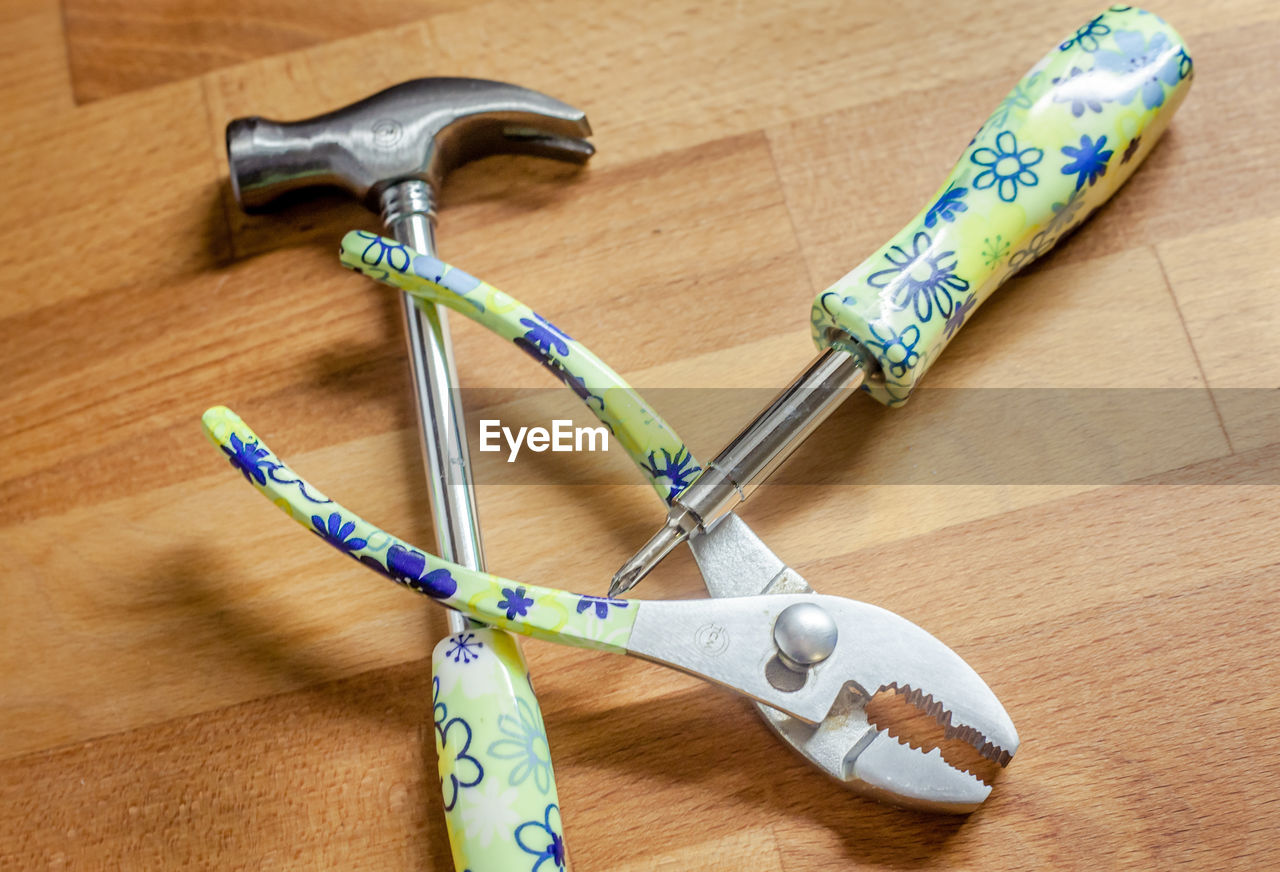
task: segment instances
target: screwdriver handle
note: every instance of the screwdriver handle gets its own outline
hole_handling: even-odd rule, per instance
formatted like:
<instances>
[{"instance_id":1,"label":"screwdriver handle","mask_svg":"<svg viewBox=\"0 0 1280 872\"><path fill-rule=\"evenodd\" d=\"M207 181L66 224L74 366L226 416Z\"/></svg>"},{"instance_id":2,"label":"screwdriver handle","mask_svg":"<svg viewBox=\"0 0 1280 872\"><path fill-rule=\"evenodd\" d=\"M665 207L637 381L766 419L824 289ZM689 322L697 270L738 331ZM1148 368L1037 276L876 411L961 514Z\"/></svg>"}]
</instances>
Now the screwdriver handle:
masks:
<instances>
[{"instance_id":1,"label":"screwdriver handle","mask_svg":"<svg viewBox=\"0 0 1280 872\"><path fill-rule=\"evenodd\" d=\"M1122 185L1152 148L1191 86L1192 61L1179 34L1158 16L1134 7L1115 6L1088 21L1049 53L1020 80L981 127L929 205L885 246L816 297L810 314L815 340L820 347L835 347L872 357L878 369L865 383L870 394L887 405L900 405L972 312L1006 280L1048 250L1081 223Z\"/></svg>"}]
</instances>

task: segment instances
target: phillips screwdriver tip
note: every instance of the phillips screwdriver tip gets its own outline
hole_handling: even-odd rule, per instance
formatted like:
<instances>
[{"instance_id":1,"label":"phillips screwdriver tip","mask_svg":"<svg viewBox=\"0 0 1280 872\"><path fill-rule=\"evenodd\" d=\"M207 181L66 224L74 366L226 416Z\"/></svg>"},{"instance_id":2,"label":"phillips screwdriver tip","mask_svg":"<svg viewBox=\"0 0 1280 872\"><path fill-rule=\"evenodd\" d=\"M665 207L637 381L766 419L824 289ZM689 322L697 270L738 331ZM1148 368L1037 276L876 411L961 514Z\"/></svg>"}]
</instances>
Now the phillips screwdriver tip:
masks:
<instances>
[{"instance_id":1,"label":"phillips screwdriver tip","mask_svg":"<svg viewBox=\"0 0 1280 872\"><path fill-rule=\"evenodd\" d=\"M635 555L631 557L613 577L608 593L609 597L616 597L627 592L633 588L668 554L689 536L676 521L668 521Z\"/></svg>"}]
</instances>

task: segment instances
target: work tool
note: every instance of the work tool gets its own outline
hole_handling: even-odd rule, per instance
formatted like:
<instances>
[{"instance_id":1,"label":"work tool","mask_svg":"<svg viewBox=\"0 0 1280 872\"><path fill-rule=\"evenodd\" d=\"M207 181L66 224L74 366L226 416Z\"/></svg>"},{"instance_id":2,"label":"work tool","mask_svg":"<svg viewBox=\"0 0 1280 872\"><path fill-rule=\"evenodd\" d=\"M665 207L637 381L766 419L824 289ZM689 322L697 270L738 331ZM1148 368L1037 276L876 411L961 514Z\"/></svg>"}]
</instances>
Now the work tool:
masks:
<instances>
[{"instance_id":1,"label":"work tool","mask_svg":"<svg viewBox=\"0 0 1280 872\"><path fill-rule=\"evenodd\" d=\"M673 602L618 600L579 594L504 579L442 560L386 533L330 499L290 469L230 410L217 406L204 413L205 432L268 500L341 552L401 584L489 624L555 642L614 653L628 653L683 671L747 696L805 724L819 736L842 735L847 716L881 688L911 688L931 695L931 702L944 709L954 730L995 760L1012 754L1019 742L1012 723L992 691L960 657L920 627L884 609L844 598L811 594L781 594ZM906 757L935 773L931 783L945 803L967 796L970 809L980 803L988 788L974 777L944 765L936 748L925 754L890 740L877 744L875 728L868 729L862 743L841 750L852 766L884 767ZM562 844L543 835L559 809L550 803L543 814L515 828L524 852L561 861ZM450 636L447 657L482 676L488 661L485 641L469 630ZM862 759L866 744L903 749L897 756ZM480 768L467 744L459 752L470 757L470 772ZM414 561L416 572L405 574L406 555ZM950 772L950 783L940 781L940 772Z\"/></svg>"},{"instance_id":2,"label":"work tool","mask_svg":"<svg viewBox=\"0 0 1280 872\"><path fill-rule=\"evenodd\" d=\"M760 547L739 519L731 519L721 537L736 539L736 549L695 543L746 498L858 387L888 406L901 405L968 318L1003 282L1046 252L1094 212L1121 186L1148 154L1190 88L1193 64L1181 37L1159 17L1135 7L1115 6L1091 19L1053 49L1020 80L973 137L953 170L929 204L881 249L816 297L811 309L812 335L821 352L727 447L672 495L665 524L615 575L608 592L613 597L630 590L682 541L689 540L713 595L751 592L736 584L721 593L708 570L713 554Z\"/></svg>"},{"instance_id":3,"label":"work tool","mask_svg":"<svg viewBox=\"0 0 1280 872\"><path fill-rule=\"evenodd\" d=\"M1055 48L1018 83L974 137L952 176L915 221L871 260L819 296L813 315L820 345L837 337L824 326L830 312L871 306L866 329L878 358L856 345L826 351L717 462L701 494L741 499L856 386L864 365L872 370L866 388L888 403L906 399L898 386L909 376L917 378L973 310L998 284L1047 250L1110 196L1149 152L1189 87L1192 64L1179 36L1159 18L1139 10L1111 10L1090 20ZM974 805L959 793L947 793L950 774L939 759L918 756L870 726L863 705L852 705L838 735L818 729L767 706L759 706L762 717L787 742L818 767L859 792L899 804L963 812ZM611 430L667 503L682 517L689 484L703 468L679 439L640 399L629 399L632 415L614 409L626 383L598 368L575 342L544 328L521 343L573 389ZM765 545L737 515L723 508L695 529L689 542L710 594L717 597L809 592L809 586ZM499 292L427 262L402 271L373 264L368 243L348 234L343 257L348 266L425 297L449 302L449 290L460 300ZM741 491L724 487L724 473L757 468ZM908 700L925 709L933 702L915 688L901 688ZM490 323L490 328L521 342L519 325L507 331ZM1125 148L1106 149L1107 137ZM1025 143L1014 149L1005 134ZM948 722L948 735L960 735Z\"/></svg>"},{"instance_id":4,"label":"work tool","mask_svg":"<svg viewBox=\"0 0 1280 872\"><path fill-rule=\"evenodd\" d=\"M631 386L588 349L545 318L503 292L455 267L360 230L345 235L340 255L344 265L415 296L454 309L523 349L571 388L609 430L664 502L674 494L673 477L696 474L699 465L674 430ZM990 794L990 784L957 770L974 767L972 753L950 760L935 746L913 749L871 721L868 709L869 696L850 693L840 698L838 716L830 716L818 727L764 704L756 704L764 720L780 737L821 770L857 792L896 805L954 813L970 812ZM707 546L699 559L707 586L714 596L745 596L764 593L813 593L803 579L771 553L739 518L731 516L697 541ZM954 719L948 703L944 677L938 674L922 685L890 684L871 692L894 691L939 723L945 738L964 743L996 766L978 769L996 769L1009 763L1017 748L1016 734L997 745L972 727ZM803 623L788 634L802 646L826 644L819 624L811 641Z\"/></svg>"},{"instance_id":5,"label":"work tool","mask_svg":"<svg viewBox=\"0 0 1280 872\"><path fill-rule=\"evenodd\" d=\"M867 328L875 342L843 348L876 365L864 388L889 392L909 370L933 358L973 308L1008 276L1042 253L1108 196L1147 153L1185 93L1192 64L1176 34L1157 18L1139 10L1113 10L1086 23L1019 83L971 142L965 157L980 168L969 174L970 186L955 184L963 164L918 220L926 230L912 233L910 227L880 253L891 267L861 270L871 290L887 292ZM822 723L815 726L784 707L760 709L781 736L824 769L856 788L895 802L956 812L971 809L986 796L986 786L971 778L948 784L948 768L935 749L925 754L909 749L867 725L865 706L869 688L839 698ZM541 358L605 422L669 503L700 470L685 446L611 371L593 366L591 355L544 319L530 312L501 328L489 326ZM361 233L344 239L344 262L374 276L478 318L512 301L500 292L429 257L392 257L387 239L377 242ZM691 541L710 590L725 597L808 588L731 513L719 524L706 523ZM950 735L972 744L990 758L1004 764L1018 747L1011 723L1000 741L954 714L960 709L935 680L885 681L876 691L896 687L909 701L938 715ZM1035 188L1042 180L1034 169L1045 158L1045 137L1073 144L1073 120L1089 111L1107 115L1112 137L1126 140L1123 156L1105 148L1102 131L1079 134L1079 146L1063 145L1060 152L1070 159L1057 169L1076 183L1061 201L1049 200L1047 210L1034 196L1023 200L1021 217L999 207L1019 199L1018 190ZM793 613L780 629L775 621L776 661L796 675L808 661L828 655L830 624ZM962 243L985 230L983 262L990 274L958 276L953 250L939 250L938 241ZM858 296L847 291L833 299L850 277L818 298L815 331L837 305L855 306ZM971 208L986 220L981 226L968 222L962 235L947 228ZM617 601L582 597L578 607L607 611L627 607ZM1051 118L1052 103L1066 103L1072 116ZM703 642L719 645L719 632L703 633ZM987 202L976 193L992 190L1001 203ZM946 315L930 327L928 310ZM1035 144L1018 146L1017 136L1032 136ZM1059 187L1046 177L1042 194ZM921 268L909 283L901 274Z\"/></svg>"},{"instance_id":6,"label":"work tool","mask_svg":"<svg viewBox=\"0 0 1280 872\"><path fill-rule=\"evenodd\" d=\"M546 95L507 83L461 78L428 78L401 83L349 106L308 120L284 123L258 118L240 118L227 125L226 138L232 188L239 203L249 211L267 208L285 193L317 185L345 189L379 214L390 235L420 251L435 254L436 201L444 176L462 163L497 153L529 154L582 164L594 153L586 114ZM446 817L457 868L507 868L522 859L508 840L465 839L467 819L506 819L558 802L541 714L517 645L500 632L471 625L458 612L449 612L450 633L466 631L487 642L496 659L483 693L455 694L457 663L446 657L443 642L433 652L434 706L470 723L514 721L533 732L537 777L516 779L507 791L477 791L480 772L461 772L443 762L457 759L448 745L470 740L447 720L436 722ZM453 563L483 571L483 550L447 318L435 305L402 295L402 307L433 521L439 552ZM395 567L406 575L416 568L411 558ZM563 838L558 829L555 834L563 856Z\"/></svg>"},{"instance_id":7,"label":"work tool","mask_svg":"<svg viewBox=\"0 0 1280 872\"><path fill-rule=\"evenodd\" d=\"M696 473L696 462L671 428L625 381L582 344L543 317L496 288L434 258L408 251L393 241L355 230L344 238L340 257L345 265L429 301L449 306L525 350L568 385L609 429L664 501L672 494L670 477L673 467ZM819 728L763 704L758 707L768 723L790 744L821 769L857 791L892 803L937 811L962 812L973 810L991 792L988 784L959 770L967 761L949 761L935 746L912 749L871 723L866 709L871 696L850 693L840 698L839 717L827 717ZM899 690L908 701L933 717L942 726L945 737L967 744L998 767L1007 764L1017 748L1016 734L1007 731L999 746L971 726L956 720L947 705L949 691L933 694L946 685L943 675L934 675L922 685L893 684L870 691ZM714 590L729 592L729 583L740 574L739 584L757 585L747 592L809 592L802 579L774 557L743 551L746 567L728 559L707 577ZM799 663L809 642L825 645L820 625L811 641L803 624L788 631L789 642L800 645L790 658ZM707 535L710 541L741 532L727 525ZM711 625L704 636L713 645L719 632ZM772 576L761 581L760 572Z\"/></svg>"}]
</instances>

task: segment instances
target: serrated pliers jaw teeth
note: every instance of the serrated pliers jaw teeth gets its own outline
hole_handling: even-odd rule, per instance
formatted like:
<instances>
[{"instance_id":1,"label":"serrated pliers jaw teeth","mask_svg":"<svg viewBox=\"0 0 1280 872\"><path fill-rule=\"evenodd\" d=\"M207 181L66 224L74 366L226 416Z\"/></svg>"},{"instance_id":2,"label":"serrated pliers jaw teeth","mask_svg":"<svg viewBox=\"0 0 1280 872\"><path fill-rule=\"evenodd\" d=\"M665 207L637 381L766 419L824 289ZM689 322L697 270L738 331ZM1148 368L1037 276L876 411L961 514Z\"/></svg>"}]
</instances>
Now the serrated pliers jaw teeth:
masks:
<instances>
[{"instance_id":1,"label":"serrated pliers jaw teeth","mask_svg":"<svg viewBox=\"0 0 1280 872\"><path fill-rule=\"evenodd\" d=\"M992 787L975 776L950 764L936 747L927 751L909 746L869 722L862 695L846 691L821 723L812 725L763 704L758 706L763 718L778 735L811 763L858 794L886 803L928 812L963 814L976 810L989 796ZM1000 749L997 762L1007 763L1013 753Z\"/></svg>"}]
</instances>

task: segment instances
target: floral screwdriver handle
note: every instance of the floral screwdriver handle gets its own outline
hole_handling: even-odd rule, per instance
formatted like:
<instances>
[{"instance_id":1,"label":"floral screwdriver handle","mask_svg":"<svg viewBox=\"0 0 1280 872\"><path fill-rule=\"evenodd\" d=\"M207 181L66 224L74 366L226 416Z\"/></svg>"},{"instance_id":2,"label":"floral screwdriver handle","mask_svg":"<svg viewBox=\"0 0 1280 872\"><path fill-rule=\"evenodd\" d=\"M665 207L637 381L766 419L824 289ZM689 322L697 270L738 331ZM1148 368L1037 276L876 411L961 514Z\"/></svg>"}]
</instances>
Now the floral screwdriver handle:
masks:
<instances>
[{"instance_id":1,"label":"floral screwdriver handle","mask_svg":"<svg viewBox=\"0 0 1280 872\"><path fill-rule=\"evenodd\" d=\"M811 311L812 335L823 352L670 503L667 523L614 577L611 596L630 589L688 535L702 531L747 496L858 386L886 405L901 405L971 313L1011 276L1051 248L1115 192L1148 154L1189 89L1193 65L1180 36L1159 17L1134 7L1114 6L1081 26L1030 70L983 124L930 204L886 245L815 298Z\"/></svg>"}]
</instances>

